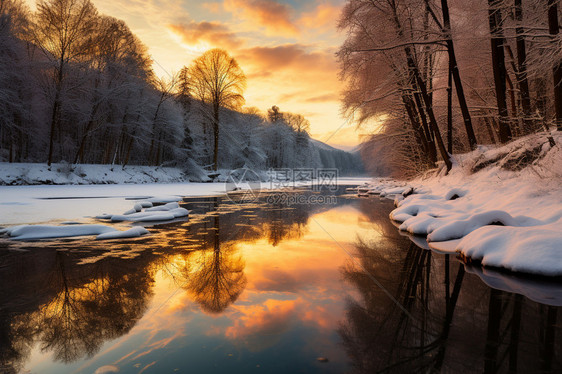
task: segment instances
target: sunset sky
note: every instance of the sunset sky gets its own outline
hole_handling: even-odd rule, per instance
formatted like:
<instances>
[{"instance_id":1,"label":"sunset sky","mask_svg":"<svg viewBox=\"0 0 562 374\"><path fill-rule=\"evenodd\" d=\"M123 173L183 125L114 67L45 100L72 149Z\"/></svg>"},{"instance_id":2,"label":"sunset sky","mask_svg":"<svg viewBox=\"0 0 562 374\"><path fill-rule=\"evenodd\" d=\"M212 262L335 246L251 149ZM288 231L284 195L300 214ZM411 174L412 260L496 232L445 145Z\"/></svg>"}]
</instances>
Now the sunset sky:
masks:
<instances>
[{"instance_id":1,"label":"sunset sky","mask_svg":"<svg viewBox=\"0 0 562 374\"><path fill-rule=\"evenodd\" d=\"M100 12L126 21L130 28L148 47L154 62L154 69L158 75L175 72L208 49L215 47L224 48L237 59L248 78L248 87L245 95L248 106L254 106L264 111L273 105L279 106L282 111L288 111L302 114L311 121L311 134L317 139L338 146L351 147L359 142L354 126L341 117L339 98L342 86L338 79L338 64L334 54L346 35L337 31L336 26L341 8L346 0L307 0L303 1L245 0L200 1L192 0L92 0ZM331 136L339 128L337 135Z\"/></svg>"}]
</instances>

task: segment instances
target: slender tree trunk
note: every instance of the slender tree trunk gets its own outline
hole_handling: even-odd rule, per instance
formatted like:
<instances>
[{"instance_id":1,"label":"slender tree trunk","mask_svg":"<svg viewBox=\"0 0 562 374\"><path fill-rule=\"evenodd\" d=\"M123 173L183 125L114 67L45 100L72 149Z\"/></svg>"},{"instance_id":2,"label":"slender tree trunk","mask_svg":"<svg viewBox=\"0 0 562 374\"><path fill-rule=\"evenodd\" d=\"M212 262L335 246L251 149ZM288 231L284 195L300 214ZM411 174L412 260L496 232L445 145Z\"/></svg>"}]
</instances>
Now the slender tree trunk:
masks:
<instances>
[{"instance_id":1,"label":"slender tree trunk","mask_svg":"<svg viewBox=\"0 0 562 374\"><path fill-rule=\"evenodd\" d=\"M447 148L449 154L453 154L453 132L452 109L452 67L449 61L448 81L447 94L447 139L448 143Z\"/></svg>"},{"instance_id":2,"label":"slender tree trunk","mask_svg":"<svg viewBox=\"0 0 562 374\"><path fill-rule=\"evenodd\" d=\"M553 69L554 84L555 118L557 129L558 131L562 131L562 60L560 60L555 62ZM558 9L558 0L548 0L548 14L549 32L552 36L554 42L559 32ZM554 44L553 48L558 48L557 44Z\"/></svg>"},{"instance_id":3,"label":"slender tree trunk","mask_svg":"<svg viewBox=\"0 0 562 374\"><path fill-rule=\"evenodd\" d=\"M526 43L524 34L525 30L522 24L523 19L522 0L515 0L515 18L517 23L516 32L516 40L517 66L516 75L519 87L521 98L521 104L524 116L523 121L525 129L525 132L531 132L533 128L531 117L531 105L529 85L527 76L526 55Z\"/></svg>"},{"instance_id":4,"label":"slender tree trunk","mask_svg":"<svg viewBox=\"0 0 562 374\"><path fill-rule=\"evenodd\" d=\"M521 133L517 119L517 107L515 93L515 88L512 81L509 73L507 73L506 76L507 92L509 92L511 107L512 115L511 120L513 132L516 136L520 136Z\"/></svg>"},{"instance_id":5,"label":"slender tree trunk","mask_svg":"<svg viewBox=\"0 0 562 374\"><path fill-rule=\"evenodd\" d=\"M483 119L490 139L492 143L496 144L497 143L494 129L493 128L488 117L484 117Z\"/></svg>"},{"instance_id":6,"label":"slender tree trunk","mask_svg":"<svg viewBox=\"0 0 562 374\"><path fill-rule=\"evenodd\" d=\"M433 137L429 128L423 104L422 105L422 100L419 93L415 92L413 96L414 96L414 101L417 107L418 111L420 117L423 130L426 138L428 142L433 142ZM417 89L416 85L414 88Z\"/></svg>"},{"instance_id":7,"label":"slender tree trunk","mask_svg":"<svg viewBox=\"0 0 562 374\"><path fill-rule=\"evenodd\" d=\"M454 47L451 31L450 18L448 4L447 0L441 0L444 25L443 25L447 40L447 48L449 61L449 65L454 82L461 111L470 147L472 149L476 149L477 142L472 123L471 116L469 111L457 62Z\"/></svg>"},{"instance_id":8,"label":"slender tree trunk","mask_svg":"<svg viewBox=\"0 0 562 374\"><path fill-rule=\"evenodd\" d=\"M55 130L57 126L59 115L60 100L59 97L60 95L58 87L55 98L52 112L50 130L49 141L49 145L48 160L47 162L48 166L51 166L53 157L54 139L55 134Z\"/></svg>"},{"instance_id":9,"label":"slender tree trunk","mask_svg":"<svg viewBox=\"0 0 562 374\"><path fill-rule=\"evenodd\" d=\"M446 150L443 142L433 109L431 97L428 93L426 85L420 74L420 72L416 64L414 56L410 46L405 46L404 50L407 60L407 65L414 81L412 82L414 89L419 88L420 93L424 102L426 111L429 118L429 123L438 149L446 165L448 172L452 167L452 162L449 155ZM398 15L396 5L397 4L393 3L393 18L397 33L400 39L403 39L403 30Z\"/></svg>"},{"instance_id":10,"label":"slender tree trunk","mask_svg":"<svg viewBox=\"0 0 562 374\"><path fill-rule=\"evenodd\" d=\"M499 7L502 0L488 0L489 6L489 23L491 35L491 39L492 61L497 104L499 116L499 134L501 143L505 143L512 139L511 130L509 126L507 105L506 98L506 76L504 46L505 41L503 35L501 13Z\"/></svg>"},{"instance_id":11,"label":"slender tree trunk","mask_svg":"<svg viewBox=\"0 0 562 374\"><path fill-rule=\"evenodd\" d=\"M414 103L411 98L407 95L403 95L402 98L409 119L413 129L416 135L416 138L424 153L428 160L434 165L436 161L436 155L434 143L427 139L426 135L424 131L419 122L418 114Z\"/></svg>"},{"instance_id":12,"label":"slender tree trunk","mask_svg":"<svg viewBox=\"0 0 562 374\"><path fill-rule=\"evenodd\" d=\"M218 171L218 160L219 138L219 112L220 108L219 108L218 104L214 104L214 124L213 122L214 128L214 146L213 161L213 165L214 171Z\"/></svg>"}]
</instances>

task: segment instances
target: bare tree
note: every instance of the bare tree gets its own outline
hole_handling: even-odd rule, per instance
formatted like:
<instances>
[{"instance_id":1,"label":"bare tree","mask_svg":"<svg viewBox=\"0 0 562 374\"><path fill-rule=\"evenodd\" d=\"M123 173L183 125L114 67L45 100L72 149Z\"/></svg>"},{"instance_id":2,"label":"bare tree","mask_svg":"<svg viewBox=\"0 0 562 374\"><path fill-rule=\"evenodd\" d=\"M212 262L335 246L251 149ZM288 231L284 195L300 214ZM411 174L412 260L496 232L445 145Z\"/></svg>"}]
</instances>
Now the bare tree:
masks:
<instances>
[{"instance_id":1,"label":"bare tree","mask_svg":"<svg viewBox=\"0 0 562 374\"><path fill-rule=\"evenodd\" d=\"M555 122L559 131L562 131L562 59L554 62L553 67L554 89ZM558 5L558 0L548 0L548 16L549 32L553 39L559 34ZM554 48L559 48L556 44Z\"/></svg>"},{"instance_id":2,"label":"bare tree","mask_svg":"<svg viewBox=\"0 0 562 374\"><path fill-rule=\"evenodd\" d=\"M512 137L511 130L509 126L508 113L506 97L506 78L505 55L504 51L505 39L503 33L503 23L501 9L501 0L488 0L489 6L489 19L491 38L492 62L497 104L499 116L499 136L502 143L508 142Z\"/></svg>"},{"instance_id":3,"label":"bare tree","mask_svg":"<svg viewBox=\"0 0 562 374\"><path fill-rule=\"evenodd\" d=\"M34 32L35 41L44 53L45 57L52 62L53 70L52 78L54 85L54 94L50 124L49 140L48 165L52 164L55 131L59 126L61 111L61 96L67 73L67 67L74 61L79 59L90 49L93 39L93 33L97 19L97 11L89 0L47 0L49 1L38 1Z\"/></svg>"},{"instance_id":4,"label":"bare tree","mask_svg":"<svg viewBox=\"0 0 562 374\"><path fill-rule=\"evenodd\" d=\"M241 107L244 103L243 92L246 87L246 77L235 59L222 49L211 49L195 60L193 62L189 68L189 81L191 85L191 93L204 104L204 107L210 109L209 113L213 124L214 143L213 162L213 170L218 170L218 157L220 113L221 108L227 108L236 109Z\"/></svg>"}]
</instances>

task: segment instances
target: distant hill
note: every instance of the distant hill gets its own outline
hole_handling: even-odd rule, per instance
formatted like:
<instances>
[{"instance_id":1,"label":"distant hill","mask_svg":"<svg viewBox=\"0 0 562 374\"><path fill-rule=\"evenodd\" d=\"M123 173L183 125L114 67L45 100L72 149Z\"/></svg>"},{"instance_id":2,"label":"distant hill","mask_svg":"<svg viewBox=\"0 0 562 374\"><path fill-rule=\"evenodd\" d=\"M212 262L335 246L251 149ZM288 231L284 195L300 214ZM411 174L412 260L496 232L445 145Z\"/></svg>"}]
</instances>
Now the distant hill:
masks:
<instances>
[{"instance_id":1,"label":"distant hill","mask_svg":"<svg viewBox=\"0 0 562 374\"><path fill-rule=\"evenodd\" d=\"M310 139L311 144L318 152L322 166L325 168L337 168L340 175L344 176L364 174L365 170L360 154L357 150L353 152L349 152L338 149L315 139Z\"/></svg>"}]
</instances>

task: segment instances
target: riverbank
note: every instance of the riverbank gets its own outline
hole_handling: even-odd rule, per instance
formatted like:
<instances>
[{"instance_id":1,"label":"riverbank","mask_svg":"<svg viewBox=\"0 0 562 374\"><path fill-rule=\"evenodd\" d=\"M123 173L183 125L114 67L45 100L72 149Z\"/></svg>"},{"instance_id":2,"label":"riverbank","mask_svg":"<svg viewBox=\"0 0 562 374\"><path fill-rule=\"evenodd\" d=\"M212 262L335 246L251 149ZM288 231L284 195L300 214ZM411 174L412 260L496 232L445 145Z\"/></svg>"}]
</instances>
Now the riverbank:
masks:
<instances>
[{"instance_id":1,"label":"riverbank","mask_svg":"<svg viewBox=\"0 0 562 374\"><path fill-rule=\"evenodd\" d=\"M192 181L202 181L202 172L189 174L179 168L174 167L146 166L97 165L91 164L74 165L67 163L54 163L50 167L44 163L8 163L2 162L0 166L0 185L78 185L101 184L134 184L157 183L172 183Z\"/></svg>"},{"instance_id":2,"label":"riverbank","mask_svg":"<svg viewBox=\"0 0 562 374\"><path fill-rule=\"evenodd\" d=\"M478 262L485 266L506 269L510 271L562 277L562 135L559 131L549 134L537 134L523 138L501 147L480 147L471 153L455 156L455 163L448 176L441 171L435 171L407 183L383 179L379 179L359 189L360 194L395 198L396 209L391 212L390 218L399 224L399 229L412 235L424 235L430 248L449 253L458 253L468 261ZM549 141L551 135L554 145Z\"/></svg>"}]
</instances>

